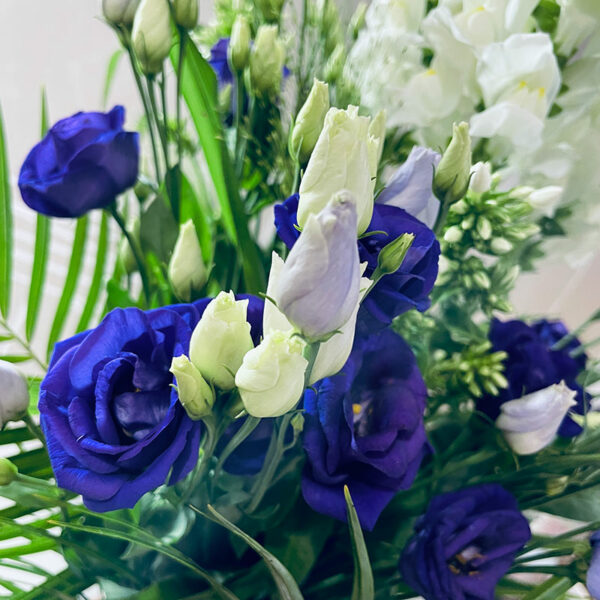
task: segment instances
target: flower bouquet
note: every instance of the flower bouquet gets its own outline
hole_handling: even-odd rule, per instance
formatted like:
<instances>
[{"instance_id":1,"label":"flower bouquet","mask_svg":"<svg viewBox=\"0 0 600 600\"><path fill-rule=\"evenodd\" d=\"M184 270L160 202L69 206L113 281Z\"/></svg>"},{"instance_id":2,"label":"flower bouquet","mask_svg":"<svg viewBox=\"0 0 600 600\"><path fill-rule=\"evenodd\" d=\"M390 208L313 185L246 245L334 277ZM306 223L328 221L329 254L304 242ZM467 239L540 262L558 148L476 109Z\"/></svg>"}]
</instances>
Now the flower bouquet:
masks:
<instances>
[{"instance_id":1,"label":"flower bouquet","mask_svg":"<svg viewBox=\"0 0 600 600\"><path fill-rule=\"evenodd\" d=\"M106 91L119 62L128 63L145 112L134 132L125 126L125 108L80 113L52 122L43 97L40 137L20 167L18 186L21 198L38 216L25 323L15 322L11 286L14 243L8 165L0 123L0 497L0 585L13 599L204 600L424 598L428 600L559 599L578 593L600 598L600 450L600 430L592 389L600 374L587 333L600 311L572 331L548 316L514 316L509 296L521 271L534 270L541 256L597 247L600 131L597 85L600 66L600 6L593 0L374 0L351 11L331 0L215 0L215 23L198 25L198 0L102 0L102 14L118 45L107 70ZM48 312L44 293L53 223L59 218L76 220L70 258L58 305ZM85 253L96 259L83 287ZM59 569L50 568L48 556L62 555Z\"/></svg>"}]
</instances>

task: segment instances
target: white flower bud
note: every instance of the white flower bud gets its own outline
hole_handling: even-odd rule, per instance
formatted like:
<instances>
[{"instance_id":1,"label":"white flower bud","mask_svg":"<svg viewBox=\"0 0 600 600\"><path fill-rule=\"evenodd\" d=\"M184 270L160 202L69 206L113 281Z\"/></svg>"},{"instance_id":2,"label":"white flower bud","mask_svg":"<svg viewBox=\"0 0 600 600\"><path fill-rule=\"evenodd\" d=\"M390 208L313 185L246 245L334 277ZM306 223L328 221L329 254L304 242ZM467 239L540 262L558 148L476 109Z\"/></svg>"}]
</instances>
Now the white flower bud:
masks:
<instances>
[{"instance_id":1,"label":"white flower bud","mask_svg":"<svg viewBox=\"0 0 600 600\"><path fill-rule=\"evenodd\" d=\"M0 430L8 421L18 420L26 411L29 405L29 395L27 381L16 367L11 363L0 360Z\"/></svg>"},{"instance_id":2,"label":"white flower bud","mask_svg":"<svg viewBox=\"0 0 600 600\"><path fill-rule=\"evenodd\" d=\"M173 5L175 22L181 27L192 30L197 25L199 8L198 4L198 0L173 0Z\"/></svg>"},{"instance_id":3,"label":"white flower bud","mask_svg":"<svg viewBox=\"0 0 600 600\"><path fill-rule=\"evenodd\" d=\"M570 408L576 405L576 392L569 388L562 382L526 395L521 398L509 401L501 405L501 413L496 422L496 427L501 430L507 442L515 453L523 455L534 454L552 443L563 420Z\"/></svg>"},{"instance_id":4,"label":"white flower bud","mask_svg":"<svg viewBox=\"0 0 600 600\"><path fill-rule=\"evenodd\" d=\"M468 188L471 165L471 143L469 133L469 125L463 121L462 123L453 125L453 136L436 170L434 178L434 190L437 197L451 203L461 199L465 194Z\"/></svg>"},{"instance_id":5,"label":"white flower bud","mask_svg":"<svg viewBox=\"0 0 600 600\"><path fill-rule=\"evenodd\" d=\"M275 25L261 25L258 29L254 45L251 52L249 62L251 83L255 91L261 94L265 94L279 90L285 57L285 48L282 41L278 38L278 27Z\"/></svg>"},{"instance_id":6,"label":"white flower bud","mask_svg":"<svg viewBox=\"0 0 600 600\"><path fill-rule=\"evenodd\" d=\"M313 85L306 101L298 113L294 126L292 134L292 149L294 156L298 155L300 162L303 163L307 161L311 154L316 144L323 127L325 118L330 106L328 85L314 78Z\"/></svg>"},{"instance_id":7,"label":"white flower bud","mask_svg":"<svg viewBox=\"0 0 600 600\"><path fill-rule=\"evenodd\" d=\"M561 199L563 191L563 188L559 186L547 186L539 189L535 189L528 195L527 200L534 210L534 214L541 215L548 217L552 217Z\"/></svg>"},{"instance_id":8,"label":"white flower bud","mask_svg":"<svg viewBox=\"0 0 600 600\"><path fill-rule=\"evenodd\" d=\"M325 118L325 123L309 161L300 185L299 193L298 220L300 227L304 227L310 214L317 214L325 207L334 194L347 189L355 198L358 217L357 230L359 234L366 230L371 220L373 209L373 197L379 150L379 140L372 137L369 133L370 119L358 115L358 107L350 106L346 111L331 107Z\"/></svg>"},{"instance_id":9,"label":"white flower bud","mask_svg":"<svg viewBox=\"0 0 600 600\"><path fill-rule=\"evenodd\" d=\"M489 240L492 234L492 226L489 220L485 216L480 216L477 221L476 229L480 236L484 240Z\"/></svg>"},{"instance_id":10,"label":"white flower bud","mask_svg":"<svg viewBox=\"0 0 600 600\"><path fill-rule=\"evenodd\" d=\"M346 59L346 53L344 45L340 43L336 45L325 66L324 75L327 82L333 83L341 77Z\"/></svg>"},{"instance_id":11,"label":"white flower bud","mask_svg":"<svg viewBox=\"0 0 600 600\"><path fill-rule=\"evenodd\" d=\"M305 344L299 337L288 333L276 331L267 335L259 345L248 352L244 357L243 362L236 375L235 382L246 410L252 416L263 418L280 416L292 410L300 399L304 389L304 378L308 362L303 355Z\"/></svg>"},{"instance_id":12,"label":"white flower bud","mask_svg":"<svg viewBox=\"0 0 600 600\"><path fill-rule=\"evenodd\" d=\"M204 263L199 242L193 221L189 220L180 227L179 235L168 267L168 276L176 296L187 303L200 291L207 281L208 275L207 269Z\"/></svg>"},{"instance_id":13,"label":"white flower bud","mask_svg":"<svg viewBox=\"0 0 600 600\"><path fill-rule=\"evenodd\" d=\"M169 53L171 45L171 33L170 12L168 0L142 0L134 19L132 34L132 41L135 54L139 61L143 71L147 74L156 74L161 70L163 62Z\"/></svg>"},{"instance_id":14,"label":"white flower bud","mask_svg":"<svg viewBox=\"0 0 600 600\"><path fill-rule=\"evenodd\" d=\"M455 225L447 229L444 235L444 240L449 243L457 243L462 239L463 233L462 229Z\"/></svg>"},{"instance_id":15,"label":"white flower bud","mask_svg":"<svg viewBox=\"0 0 600 600\"><path fill-rule=\"evenodd\" d=\"M505 238L494 238L491 242L491 248L494 253L500 255L505 254L509 252L513 249L513 244Z\"/></svg>"},{"instance_id":16,"label":"white flower bud","mask_svg":"<svg viewBox=\"0 0 600 600\"><path fill-rule=\"evenodd\" d=\"M273 295L280 309L290 321L311 341L322 340L345 324L352 314L358 301L360 284L360 270L356 236L356 210L353 197L349 192L345 191L334 196L329 204L316 216L311 214L298 240L292 249L281 271L279 283Z\"/></svg>"},{"instance_id":17,"label":"white flower bud","mask_svg":"<svg viewBox=\"0 0 600 600\"><path fill-rule=\"evenodd\" d=\"M112 23L118 25L132 25L136 11L136 10L141 0L102 0L102 10L105 18Z\"/></svg>"},{"instance_id":18,"label":"white flower bud","mask_svg":"<svg viewBox=\"0 0 600 600\"><path fill-rule=\"evenodd\" d=\"M248 63L250 52L251 31L248 21L244 15L238 13L233 25L230 40L229 51L230 63L234 70L241 72L245 68Z\"/></svg>"},{"instance_id":19,"label":"white flower bud","mask_svg":"<svg viewBox=\"0 0 600 600\"><path fill-rule=\"evenodd\" d=\"M202 376L200 372L190 361L186 356L182 355L172 359L170 370L176 378L177 389L179 400L189 417L193 420L198 420L210 414L215 398L214 391Z\"/></svg>"},{"instance_id":20,"label":"white flower bud","mask_svg":"<svg viewBox=\"0 0 600 600\"><path fill-rule=\"evenodd\" d=\"M233 292L220 292L218 296L209 303L204 312L192 335L190 342L190 360L205 378L219 388L226 390L234 388L234 376L242 362L244 355L254 347L250 332L251 328L246 318L247 312L248 300L236 300Z\"/></svg>"},{"instance_id":21,"label":"white flower bud","mask_svg":"<svg viewBox=\"0 0 600 600\"><path fill-rule=\"evenodd\" d=\"M492 182L491 165L487 162L478 162L471 168L471 177L469 187L474 193L481 194L490 190Z\"/></svg>"}]
</instances>

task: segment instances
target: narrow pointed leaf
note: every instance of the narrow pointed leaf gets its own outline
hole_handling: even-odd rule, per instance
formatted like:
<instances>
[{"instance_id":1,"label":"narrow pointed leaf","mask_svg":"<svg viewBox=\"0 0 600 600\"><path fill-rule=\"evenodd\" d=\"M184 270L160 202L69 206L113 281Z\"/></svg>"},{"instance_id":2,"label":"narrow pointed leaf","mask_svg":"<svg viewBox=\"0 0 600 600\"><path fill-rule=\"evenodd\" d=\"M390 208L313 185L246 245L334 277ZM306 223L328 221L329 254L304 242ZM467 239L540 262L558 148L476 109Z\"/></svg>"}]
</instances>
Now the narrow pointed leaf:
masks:
<instances>
[{"instance_id":1,"label":"narrow pointed leaf","mask_svg":"<svg viewBox=\"0 0 600 600\"><path fill-rule=\"evenodd\" d=\"M124 54L123 49L117 49L112 55L108 62L104 85L103 90L102 98L102 102L103 108L107 106L108 97L110 93L118 65L121 58Z\"/></svg>"},{"instance_id":2,"label":"narrow pointed leaf","mask_svg":"<svg viewBox=\"0 0 600 600\"><path fill-rule=\"evenodd\" d=\"M574 584L569 578L554 576L533 590L523 597L523 600L558 600L564 597L564 595Z\"/></svg>"},{"instance_id":3,"label":"narrow pointed leaf","mask_svg":"<svg viewBox=\"0 0 600 600\"><path fill-rule=\"evenodd\" d=\"M210 505L207 506L208 513L205 513L192 506L195 511L209 519L221 525L243 540L256 552L261 556L269 570L274 580L278 591L282 600L303 600L303 597L297 584L290 572L287 569L278 559L254 539L225 518Z\"/></svg>"},{"instance_id":4,"label":"narrow pointed leaf","mask_svg":"<svg viewBox=\"0 0 600 600\"><path fill-rule=\"evenodd\" d=\"M87 300L80 318L76 331L80 332L86 329L99 299L107 256L109 228L108 221L108 213L103 211L100 221L96 255L95 268L88 292Z\"/></svg>"},{"instance_id":5,"label":"narrow pointed leaf","mask_svg":"<svg viewBox=\"0 0 600 600\"><path fill-rule=\"evenodd\" d=\"M88 219L87 215L78 219L72 247L72 252L67 274L64 284L64 289L58 304L48 340L47 349L47 356L49 357L53 349L54 345L58 340L62 330L73 298L84 257Z\"/></svg>"},{"instance_id":6,"label":"narrow pointed leaf","mask_svg":"<svg viewBox=\"0 0 600 600\"><path fill-rule=\"evenodd\" d=\"M0 314L7 318L10 304L12 257L12 212L9 177L8 160L7 156L2 115L0 110Z\"/></svg>"},{"instance_id":7,"label":"narrow pointed leaf","mask_svg":"<svg viewBox=\"0 0 600 600\"><path fill-rule=\"evenodd\" d=\"M374 587L374 580L367 550L359 520L348 487L344 485L344 493L346 501L348 520L353 553L354 565L354 579L352 595L352 600L373 600L375 594Z\"/></svg>"},{"instance_id":8,"label":"narrow pointed leaf","mask_svg":"<svg viewBox=\"0 0 600 600\"><path fill-rule=\"evenodd\" d=\"M32 338L37 322L45 279L51 228L51 221L45 215L37 214L35 246L30 286L27 309L26 324L26 337L28 341Z\"/></svg>"}]
</instances>

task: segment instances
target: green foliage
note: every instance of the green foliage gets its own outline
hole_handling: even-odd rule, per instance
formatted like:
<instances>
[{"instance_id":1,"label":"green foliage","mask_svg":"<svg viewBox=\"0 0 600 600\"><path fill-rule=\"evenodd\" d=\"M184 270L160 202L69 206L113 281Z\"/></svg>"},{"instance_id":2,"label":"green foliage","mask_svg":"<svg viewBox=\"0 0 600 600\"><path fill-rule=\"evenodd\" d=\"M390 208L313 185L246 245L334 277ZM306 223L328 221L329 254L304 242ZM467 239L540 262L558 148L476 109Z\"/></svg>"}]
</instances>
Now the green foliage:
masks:
<instances>
[{"instance_id":1,"label":"green foliage","mask_svg":"<svg viewBox=\"0 0 600 600\"><path fill-rule=\"evenodd\" d=\"M10 302L11 286L12 260L12 213L8 161L4 136L4 129L1 110L0 113L0 315L7 319Z\"/></svg>"}]
</instances>

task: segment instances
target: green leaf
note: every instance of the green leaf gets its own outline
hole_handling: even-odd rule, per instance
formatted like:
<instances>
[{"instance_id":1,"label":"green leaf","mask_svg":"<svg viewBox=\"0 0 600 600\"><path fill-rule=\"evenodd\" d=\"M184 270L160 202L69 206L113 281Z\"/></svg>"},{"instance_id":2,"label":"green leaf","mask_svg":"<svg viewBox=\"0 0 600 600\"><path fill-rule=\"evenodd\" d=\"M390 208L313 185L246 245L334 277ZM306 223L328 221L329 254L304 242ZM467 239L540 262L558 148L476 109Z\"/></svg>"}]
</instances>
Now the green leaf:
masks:
<instances>
[{"instance_id":1,"label":"green leaf","mask_svg":"<svg viewBox=\"0 0 600 600\"><path fill-rule=\"evenodd\" d=\"M210 222L205 213L193 188L187 178L182 173L181 180L180 205L180 223L182 224L191 219L194 224L200 245L204 262L208 265L212 262L213 256L212 230Z\"/></svg>"},{"instance_id":2,"label":"green leaf","mask_svg":"<svg viewBox=\"0 0 600 600\"><path fill-rule=\"evenodd\" d=\"M45 538L41 538L34 540L27 544L5 548L0 549L0 558L9 558L23 556L55 548L56 544L53 540Z\"/></svg>"},{"instance_id":3,"label":"green leaf","mask_svg":"<svg viewBox=\"0 0 600 600\"><path fill-rule=\"evenodd\" d=\"M264 290L265 276L258 248L250 236L246 217L228 152L224 139L224 133L217 109L218 104L216 75L210 66L202 56L191 39L187 36L181 79L181 90L195 125L221 208L221 219L224 228L233 245L238 247L247 291L255 293ZM171 48L171 59L177 71L179 48L178 43Z\"/></svg>"},{"instance_id":4,"label":"green leaf","mask_svg":"<svg viewBox=\"0 0 600 600\"><path fill-rule=\"evenodd\" d=\"M177 239L179 229L177 224L170 209L166 204L162 197L156 196L146 203L140 216L140 243L144 253L152 252L161 262L168 264L169 259Z\"/></svg>"},{"instance_id":5,"label":"green leaf","mask_svg":"<svg viewBox=\"0 0 600 600\"><path fill-rule=\"evenodd\" d=\"M106 73L102 96L102 103L103 107L106 107L108 99L114 78L119 62L121 58L124 54L124 50L120 48L112 54L109 60Z\"/></svg>"},{"instance_id":6,"label":"green leaf","mask_svg":"<svg viewBox=\"0 0 600 600\"><path fill-rule=\"evenodd\" d=\"M78 332L84 331L88 326L90 320L99 298L107 255L109 227L108 226L108 214L103 210L99 227L99 231L96 255L95 267L88 293L87 299L76 330Z\"/></svg>"},{"instance_id":7,"label":"green leaf","mask_svg":"<svg viewBox=\"0 0 600 600\"><path fill-rule=\"evenodd\" d=\"M208 514L203 512L192 506L191 508L200 514L218 523L243 540L256 552L260 555L271 573L276 585L278 591L282 600L303 600L303 597L297 584L293 577L283 564L272 554L254 539L225 518L210 505L207 505Z\"/></svg>"},{"instance_id":8,"label":"green leaf","mask_svg":"<svg viewBox=\"0 0 600 600\"><path fill-rule=\"evenodd\" d=\"M85 249L88 220L88 216L83 216L77 220L76 230L72 246L72 252L62 294L58 304L48 340L47 349L47 356L50 356L55 344L58 340L65 322L69 308L73 298L83 261Z\"/></svg>"},{"instance_id":9,"label":"green leaf","mask_svg":"<svg viewBox=\"0 0 600 600\"><path fill-rule=\"evenodd\" d=\"M31 340L36 326L46 273L51 222L45 215L37 214L35 246L28 301L25 332L27 340Z\"/></svg>"},{"instance_id":10,"label":"green leaf","mask_svg":"<svg viewBox=\"0 0 600 600\"><path fill-rule=\"evenodd\" d=\"M8 160L6 152L2 114L0 109L0 313L7 319L10 304L12 257L12 214L11 199L9 177Z\"/></svg>"},{"instance_id":11,"label":"green leaf","mask_svg":"<svg viewBox=\"0 0 600 600\"><path fill-rule=\"evenodd\" d=\"M522 600L560 600L567 591L573 586L573 582L568 578L555 576L553 577L534 589L522 598Z\"/></svg>"},{"instance_id":12,"label":"green leaf","mask_svg":"<svg viewBox=\"0 0 600 600\"><path fill-rule=\"evenodd\" d=\"M82 581L75 577L67 569L63 572L51 577L43 583L38 585L32 590L13 595L11 600L47 600L54 599L58 600L66 594L68 599L83 591L93 583L92 581Z\"/></svg>"},{"instance_id":13,"label":"green leaf","mask_svg":"<svg viewBox=\"0 0 600 600\"><path fill-rule=\"evenodd\" d=\"M598 486L594 486L553 501L545 502L539 510L555 515L576 520L589 522L600 521L600 490Z\"/></svg>"},{"instance_id":14,"label":"green leaf","mask_svg":"<svg viewBox=\"0 0 600 600\"><path fill-rule=\"evenodd\" d=\"M359 520L348 487L344 485L344 493L346 502L351 541L353 551L354 567L354 578L352 596L352 600L373 600L375 595L373 575L367 550Z\"/></svg>"},{"instance_id":15,"label":"green leaf","mask_svg":"<svg viewBox=\"0 0 600 600\"><path fill-rule=\"evenodd\" d=\"M31 359L31 355L2 355L4 356L0 356L0 360L7 361L7 362L16 363L25 362Z\"/></svg>"}]
</instances>

